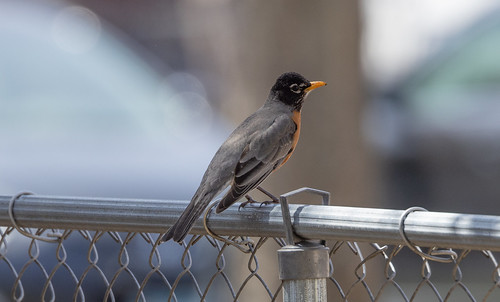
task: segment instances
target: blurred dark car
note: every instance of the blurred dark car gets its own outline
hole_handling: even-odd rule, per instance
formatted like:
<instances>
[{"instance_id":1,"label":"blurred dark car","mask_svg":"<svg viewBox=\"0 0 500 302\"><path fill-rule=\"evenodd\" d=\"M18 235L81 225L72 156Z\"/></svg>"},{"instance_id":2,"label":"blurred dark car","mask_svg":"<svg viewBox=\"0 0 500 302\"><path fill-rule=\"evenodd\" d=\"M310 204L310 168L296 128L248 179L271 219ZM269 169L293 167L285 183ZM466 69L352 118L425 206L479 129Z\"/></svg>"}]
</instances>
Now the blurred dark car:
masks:
<instances>
[{"instance_id":1,"label":"blurred dark car","mask_svg":"<svg viewBox=\"0 0 500 302\"><path fill-rule=\"evenodd\" d=\"M500 214L500 184L500 61L499 57L500 41L500 11L494 11L476 23L445 42L439 51L422 62L406 78L377 94L369 107L366 121L368 137L381 156L383 163L387 197L392 207L402 208L417 205L423 206L430 210L492 214Z\"/></svg>"},{"instance_id":2,"label":"blurred dark car","mask_svg":"<svg viewBox=\"0 0 500 302\"><path fill-rule=\"evenodd\" d=\"M210 159L230 131L207 102L203 85L191 74L178 72L159 75L140 55L149 55L121 33L108 25L90 10L79 6L67 6L60 2L0 1L0 194L9 195L26 190L45 195L88 196L157 199L189 199L195 190ZM0 300L9 295L14 278L6 264L8 259L19 271L28 260L27 240L16 234L8 237L7 257L0 260L0 283L7 288L0 288ZM99 242L100 267L110 279L117 268L117 242L105 234ZM71 237L64 246L73 261L70 265L78 277L89 264L86 257L87 247ZM151 248L138 236L126 249L131 258L145 258L142 264L132 264L136 276L145 276L150 268L146 260ZM76 285L62 273L54 277L57 300L70 299ZM103 281L98 277L85 280L87 302L102 299ZM39 258L49 271L56 262L54 246L41 243ZM22 280L27 288L43 285L44 277L38 269L34 268L25 273ZM114 289L128 299L124 279L120 277ZM39 289L27 292L24 301L40 301ZM195 247L191 252L195 258L198 251ZM60 285L69 281L67 288Z\"/></svg>"}]
</instances>

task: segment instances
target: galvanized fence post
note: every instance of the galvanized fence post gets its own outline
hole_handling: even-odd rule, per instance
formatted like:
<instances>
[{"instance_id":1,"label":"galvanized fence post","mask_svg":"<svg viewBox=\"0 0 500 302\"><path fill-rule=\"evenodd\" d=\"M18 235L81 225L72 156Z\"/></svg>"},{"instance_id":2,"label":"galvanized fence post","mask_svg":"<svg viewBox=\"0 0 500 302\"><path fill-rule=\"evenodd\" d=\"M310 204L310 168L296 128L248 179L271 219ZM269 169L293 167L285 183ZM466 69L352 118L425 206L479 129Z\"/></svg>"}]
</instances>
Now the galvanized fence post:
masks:
<instances>
[{"instance_id":1,"label":"galvanized fence post","mask_svg":"<svg viewBox=\"0 0 500 302\"><path fill-rule=\"evenodd\" d=\"M291 220L291 217L287 201L287 197L303 192L309 192L323 196L323 204L328 206L330 193L310 188L302 188L295 191L290 192L280 196L280 201L283 219L286 231L286 235L287 245L278 250L279 276L283 283L283 302L313 301L322 302L327 301L327 296L326 281L329 276L329 248L324 245L324 241L321 242L300 240L294 232Z\"/></svg>"}]
</instances>

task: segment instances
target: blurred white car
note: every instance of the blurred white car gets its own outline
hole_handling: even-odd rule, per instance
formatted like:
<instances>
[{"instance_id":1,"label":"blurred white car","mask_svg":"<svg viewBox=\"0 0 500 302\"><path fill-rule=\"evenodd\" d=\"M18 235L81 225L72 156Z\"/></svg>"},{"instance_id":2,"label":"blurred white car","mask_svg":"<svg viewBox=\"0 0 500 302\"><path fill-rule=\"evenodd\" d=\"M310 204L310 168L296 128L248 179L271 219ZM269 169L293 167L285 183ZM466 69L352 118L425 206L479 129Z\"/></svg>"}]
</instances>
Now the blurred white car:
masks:
<instances>
[{"instance_id":1,"label":"blurred white car","mask_svg":"<svg viewBox=\"0 0 500 302\"><path fill-rule=\"evenodd\" d=\"M12 194L26 189L37 194L94 196L136 198L189 199L195 190L210 159L229 131L212 112L203 88L193 75L185 73L174 73L161 77L130 48L141 49L135 45L116 38L111 29L90 10L76 6L53 6L10 1L0 3L0 194Z\"/></svg>"},{"instance_id":2,"label":"blurred white car","mask_svg":"<svg viewBox=\"0 0 500 302\"><path fill-rule=\"evenodd\" d=\"M91 11L83 7L21 1L0 1L0 195L12 195L21 191L31 191L40 195L70 195L152 199L189 199L197 187L204 171L216 150L230 131L208 104L203 86L193 75L182 72L160 75L142 59L140 48L109 27ZM71 238L65 241L64 246L71 258L68 263L79 277L89 264L86 257L88 245L75 230ZM2 245L3 261L9 261L19 271L29 259L27 240L18 235L8 235L8 248ZM99 241L99 266L110 279L116 271L118 245L106 234ZM151 248L137 235L138 239L127 245L127 253L136 260L131 267L138 276L146 275L150 268L146 261ZM43 276L35 268L24 273L22 280L27 289L24 301L39 301ZM75 286L74 282L62 273L54 277L57 300L71 300ZM87 278L85 282L87 301L97 301L103 297L103 281L98 278ZM0 300L9 296L15 275L7 269L0 276ZM135 297L136 289L120 278L113 290L124 299ZM52 245L42 245L38 259L49 268L56 264ZM153 294L166 290L164 285L153 283L149 288ZM179 290L178 297L188 301L193 292ZM193 257L202 252L205 257L208 250L201 248L191 248ZM175 280L176 270L168 270L169 278ZM181 250L172 252L168 257L177 257ZM193 272L205 268L198 266L192 268Z\"/></svg>"}]
</instances>

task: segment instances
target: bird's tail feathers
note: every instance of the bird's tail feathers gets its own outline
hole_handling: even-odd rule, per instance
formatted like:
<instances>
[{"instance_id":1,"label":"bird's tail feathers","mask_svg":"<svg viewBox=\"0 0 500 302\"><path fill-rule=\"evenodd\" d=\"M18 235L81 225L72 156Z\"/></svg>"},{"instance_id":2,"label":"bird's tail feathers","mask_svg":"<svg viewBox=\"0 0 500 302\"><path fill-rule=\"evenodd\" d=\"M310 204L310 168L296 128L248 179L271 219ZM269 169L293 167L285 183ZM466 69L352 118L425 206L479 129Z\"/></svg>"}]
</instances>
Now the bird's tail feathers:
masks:
<instances>
[{"instance_id":1,"label":"bird's tail feathers","mask_svg":"<svg viewBox=\"0 0 500 302\"><path fill-rule=\"evenodd\" d=\"M177 242L181 243L187 235L196 221L203 212L212 198L212 194L208 194L204 196L197 202L191 202L184 211L181 215L178 220L167 232L161 239L163 241L167 241L171 239Z\"/></svg>"}]
</instances>

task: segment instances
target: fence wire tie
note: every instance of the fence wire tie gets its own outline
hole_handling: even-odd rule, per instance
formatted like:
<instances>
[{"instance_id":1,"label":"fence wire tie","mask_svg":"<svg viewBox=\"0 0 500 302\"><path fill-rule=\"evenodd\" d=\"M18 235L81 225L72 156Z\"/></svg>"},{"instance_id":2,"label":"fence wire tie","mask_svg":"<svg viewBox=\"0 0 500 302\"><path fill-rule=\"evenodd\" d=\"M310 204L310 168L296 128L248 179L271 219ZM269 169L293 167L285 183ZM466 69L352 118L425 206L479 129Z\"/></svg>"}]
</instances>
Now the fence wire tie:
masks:
<instances>
[{"instance_id":1,"label":"fence wire tie","mask_svg":"<svg viewBox=\"0 0 500 302\"><path fill-rule=\"evenodd\" d=\"M427 211L427 209L420 207L411 207L404 211L404 212L401 216L399 223L399 232L407 247L415 253L422 257L424 259L438 262L447 263L455 261L457 258L457 253L450 249L439 250L435 248L435 247L431 249L430 253L426 253L422 252L420 248L412 243L411 242L405 232L405 221L408 216L412 213L418 211ZM447 257L438 257L435 255L444 256L449 256Z\"/></svg>"},{"instance_id":2,"label":"fence wire tie","mask_svg":"<svg viewBox=\"0 0 500 302\"><path fill-rule=\"evenodd\" d=\"M222 237L214 233L208 226L208 221L209 215L212 211L213 207L219 203L220 199L217 199L211 203L205 212L203 220L203 224L206 231L208 235L229 245L231 245L237 248L241 251L245 253L251 253L253 249L251 248L254 244L253 240L249 239L248 237L244 237L240 240L231 239Z\"/></svg>"},{"instance_id":3,"label":"fence wire tie","mask_svg":"<svg viewBox=\"0 0 500 302\"><path fill-rule=\"evenodd\" d=\"M63 234L56 232L49 232L44 236L33 234L25 230L18 225L14 213L14 207L15 203L20 197L25 196L32 195L35 193L29 192L20 192L12 197L9 202L8 207L8 212L10 220L12 225L18 232L24 236L34 240L38 240L46 242L60 242L63 236Z\"/></svg>"}]
</instances>

